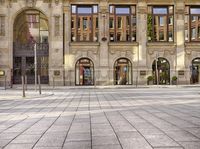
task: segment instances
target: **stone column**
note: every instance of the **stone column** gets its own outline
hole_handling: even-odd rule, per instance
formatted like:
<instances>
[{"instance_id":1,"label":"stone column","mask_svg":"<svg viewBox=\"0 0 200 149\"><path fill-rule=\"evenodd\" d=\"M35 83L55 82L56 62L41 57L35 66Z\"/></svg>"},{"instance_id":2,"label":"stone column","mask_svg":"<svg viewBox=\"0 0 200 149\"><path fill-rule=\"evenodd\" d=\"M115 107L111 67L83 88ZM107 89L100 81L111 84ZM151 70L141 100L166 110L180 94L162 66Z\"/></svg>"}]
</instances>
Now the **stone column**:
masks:
<instances>
[{"instance_id":1,"label":"stone column","mask_svg":"<svg viewBox=\"0 0 200 149\"><path fill-rule=\"evenodd\" d=\"M147 68L147 50L146 46L147 42L147 5L145 1L146 0L140 0L138 1L137 10L137 41L139 45L138 48L136 55L137 63L136 61L137 67L136 65L137 71L136 73L135 71L135 75L138 75L138 83L140 84L144 84L144 81L146 84L146 78L140 78L139 73L140 75L140 70L146 70Z\"/></svg>"},{"instance_id":2,"label":"stone column","mask_svg":"<svg viewBox=\"0 0 200 149\"><path fill-rule=\"evenodd\" d=\"M109 39L109 12L108 7L109 7L107 2L103 1L101 3L100 1L99 14L99 40L100 44L99 51L99 69L96 69L96 81L97 85L100 84L108 84L109 78L108 79L109 73L108 63L109 53L108 45ZM96 66L95 66L96 68L98 67Z\"/></svg>"},{"instance_id":3,"label":"stone column","mask_svg":"<svg viewBox=\"0 0 200 149\"><path fill-rule=\"evenodd\" d=\"M174 74L178 76L178 73L176 73L180 70L185 70L185 51L184 40L185 42L184 35L184 29L185 31L184 23L185 25L184 19L184 15L185 9L184 2L181 0L176 0L175 17L175 30L174 32L176 33L175 42L177 43L176 56L175 72L177 72ZM179 84L180 83L186 83L186 79L183 75L182 77L178 77Z\"/></svg>"},{"instance_id":4,"label":"stone column","mask_svg":"<svg viewBox=\"0 0 200 149\"><path fill-rule=\"evenodd\" d=\"M74 60L72 59L75 58L71 55L70 54L70 50L71 34L71 9L69 1L66 1L64 4L63 8L64 18L65 16L64 25L64 42L63 40L65 48L64 51L64 78L65 84L63 85L71 85L70 80L71 79L70 74L71 71L69 70L75 69L72 64Z\"/></svg>"},{"instance_id":5,"label":"stone column","mask_svg":"<svg viewBox=\"0 0 200 149\"><path fill-rule=\"evenodd\" d=\"M52 84L53 78L54 77L55 84L58 85L63 85L63 12L62 8L63 4L60 2L58 3L52 3L50 7L51 15L51 17L49 21L51 25L50 28L50 39L49 44L50 42L49 55L49 59L50 65L49 63L50 69L50 75L49 73L50 80L50 84Z\"/></svg>"}]
</instances>

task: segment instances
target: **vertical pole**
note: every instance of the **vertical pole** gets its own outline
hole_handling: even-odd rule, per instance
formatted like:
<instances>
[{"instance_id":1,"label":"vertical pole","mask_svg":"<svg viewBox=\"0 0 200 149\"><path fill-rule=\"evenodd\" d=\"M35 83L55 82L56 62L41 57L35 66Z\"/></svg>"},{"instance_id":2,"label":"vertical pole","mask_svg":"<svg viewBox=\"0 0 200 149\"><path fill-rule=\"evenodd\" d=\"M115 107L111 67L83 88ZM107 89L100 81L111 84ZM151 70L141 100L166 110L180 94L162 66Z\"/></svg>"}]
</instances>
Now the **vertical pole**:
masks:
<instances>
[{"instance_id":1,"label":"vertical pole","mask_svg":"<svg viewBox=\"0 0 200 149\"><path fill-rule=\"evenodd\" d=\"M139 63L139 49L138 47L137 60L137 70L136 83L136 89L138 86L138 79L139 75L138 77L139 73L139 69L138 71Z\"/></svg>"},{"instance_id":2,"label":"vertical pole","mask_svg":"<svg viewBox=\"0 0 200 149\"><path fill-rule=\"evenodd\" d=\"M39 89L39 93L41 96L41 84L40 75L38 75L38 79Z\"/></svg>"},{"instance_id":3,"label":"vertical pole","mask_svg":"<svg viewBox=\"0 0 200 149\"><path fill-rule=\"evenodd\" d=\"M24 80L24 76L22 76L22 90L23 94L22 97L25 97L25 91Z\"/></svg>"},{"instance_id":4,"label":"vertical pole","mask_svg":"<svg viewBox=\"0 0 200 149\"><path fill-rule=\"evenodd\" d=\"M35 91L37 91L37 51L36 42L34 45L34 56L35 70Z\"/></svg>"},{"instance_id":5,"label":"vertical pole","mask_svg":"<svg viewBox=\"0 0 200 149\"><path fill-rule=\"evenodd\" d=\"M27 90L27 75L25 75L25 90Z\"/></svg>"},{"instance_id":6,"label":"vertical pole","mask_svg":"<svg viewBox=\"0 0 200 149\"><path fill-rule=\"evenodd\" d=\"M158 54L156 54L155 67L156 65L156 79L157 85L159 85L158 72L158 64L157 66L158 60Z\"/></svg>"},{"instance_id":7,"label":"vertical pole","mask_svg":"<svg viewBox=\"0 0 200 149\"><path fill-rule=\"evenodd\" d=\"M53 90L55 87L55 79L53 75Z\"/></svg>"},{"instance_id":8,"label":"vertical pole","mask_svg":"<svg viewBox=\"0 0 200 149\"><path fill-rule=\"evenodd\" d=\"M13 70L11 68L11 85L10 83L12 89L13 87Z\"/></svg>"},{"instance_id":9,"label":"vertical pole","mask_svg":"<svg viewBox=\"0 0 200 149\"><path fill-rule=\"evenodd\" d=\"M7 76L5 74L4 81L4 87L6 91L6 82L7 78L6 80Z\"/></svg>"},{"instance_id":10,"label":"vertical pole","mask_svg":"<svg viewBox=\"0 0 200 149\"><path fill-rule=\"evenodd\" d=\"M63 71L64 69L63 73L63 77L64 85L65 87L65 11L63 14Z\"/></svg>"}]
</instances>

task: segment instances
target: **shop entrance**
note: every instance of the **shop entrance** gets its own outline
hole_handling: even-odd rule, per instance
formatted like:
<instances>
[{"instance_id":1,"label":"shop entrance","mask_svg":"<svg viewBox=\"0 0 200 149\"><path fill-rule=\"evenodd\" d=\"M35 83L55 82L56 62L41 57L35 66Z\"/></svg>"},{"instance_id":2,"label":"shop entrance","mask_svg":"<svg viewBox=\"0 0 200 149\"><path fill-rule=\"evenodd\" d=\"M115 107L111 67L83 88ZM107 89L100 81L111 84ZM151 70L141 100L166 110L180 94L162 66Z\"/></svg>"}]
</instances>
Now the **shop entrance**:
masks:
<instances>
[{"instance_id":1,"label":"shop entrance","mask_svg":"<svg viewBox=\"0 0 200 149\"><path fill-rule=\"evenodd\" d=\"M129 60L125 58L121 58L117 60L114 65L114 84L117 85L131 85L132 83L132 65L130 61L131 60Z\"/></svg>"},{"instance_id":2,"label":"shop entrance","mask_svg":"<svg viewBox=\"0 0 200 149\"><path fill-rule=\"evenodd\" d=\"M90 59L86 58L82 58L78 60L76 64L76 81L75 79L76 85L94 85L94 67L93 63Z\"/></svg>"},{"instance_id":3,"label":"shop entrance","mask_svg":"<svg viewBox=\"0 0 200 149\"><path fill-rule=\"evenodd\" d=\"M200 79L200 75L199 71L200 67L200 58L196 58L192 61L191 72L191 84L195 84L199 83Z\"/></svg>"},{"instance_id":4,"label":"shop entrance","mask_svg":"<svg viewBox=\"0 0 200 149\"><path fill-rule=\"evenodd\" d=\"M167 59L163 58L161 58L161 57L157 59L157 72L158 72L157 74L156 71L156 63L155 59L152 65L152 69L153 71L152 70L154 80L154 84L157 84L157 75L158 73L158 83L160 85L169 85L170 83L170 65Z\"/></svg>"}]
</instances>

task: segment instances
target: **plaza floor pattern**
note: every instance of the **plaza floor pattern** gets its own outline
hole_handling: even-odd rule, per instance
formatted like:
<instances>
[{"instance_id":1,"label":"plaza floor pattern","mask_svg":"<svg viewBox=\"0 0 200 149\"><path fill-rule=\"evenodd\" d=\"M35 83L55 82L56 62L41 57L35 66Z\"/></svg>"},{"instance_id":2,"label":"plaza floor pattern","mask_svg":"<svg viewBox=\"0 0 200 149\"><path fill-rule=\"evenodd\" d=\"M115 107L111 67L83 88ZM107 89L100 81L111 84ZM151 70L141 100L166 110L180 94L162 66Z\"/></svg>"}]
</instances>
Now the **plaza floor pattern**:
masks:
<instances>
[{"instance_id":1,"label":"plaza floor pattern","mask_svg":"<svg viewBox=\"0 0 200 149\"><path fill-rule=\"evenodd\" d=\"M100 149L200 149L200 92L199 88L167 88L127 89L123 88L121 89L66 89L56 90L53 95L41 97L24 99L0 99L0 148L11 149Z\"/></svg>"}]
</instances>

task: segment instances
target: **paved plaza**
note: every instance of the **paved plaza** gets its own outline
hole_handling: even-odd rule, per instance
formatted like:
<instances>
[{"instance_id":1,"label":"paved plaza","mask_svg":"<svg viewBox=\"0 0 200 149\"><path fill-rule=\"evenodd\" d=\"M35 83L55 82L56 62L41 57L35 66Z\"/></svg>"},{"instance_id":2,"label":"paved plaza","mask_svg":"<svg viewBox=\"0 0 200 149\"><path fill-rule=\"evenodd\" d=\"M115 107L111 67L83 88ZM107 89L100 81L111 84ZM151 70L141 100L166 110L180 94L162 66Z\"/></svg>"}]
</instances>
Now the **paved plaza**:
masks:
<instances>
[{"instance_id":1,"label":"paved plaza","mask_svg":"<svg viewBox=\"0 0 200 149\"><path fill-rule=\"evenodd\" d=\"M21 90L0 90L0 147L7 149L97 149L200 149L200 87L185 87L155 88L82 88L63 88L52 91L44 90L42 96L34 95L34 90L28 92L29 98L21 98Z\"/></svg>"}]
</instances>

